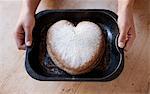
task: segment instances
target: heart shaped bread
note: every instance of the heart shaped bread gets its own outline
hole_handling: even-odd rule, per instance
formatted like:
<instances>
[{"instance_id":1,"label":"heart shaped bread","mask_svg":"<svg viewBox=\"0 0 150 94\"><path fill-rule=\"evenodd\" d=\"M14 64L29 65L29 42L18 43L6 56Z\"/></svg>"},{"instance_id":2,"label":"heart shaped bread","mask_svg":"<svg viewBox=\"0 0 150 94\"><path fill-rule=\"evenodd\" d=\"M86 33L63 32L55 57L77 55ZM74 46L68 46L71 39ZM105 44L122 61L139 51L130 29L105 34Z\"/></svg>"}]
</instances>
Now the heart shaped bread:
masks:
<instances>
[{"instance_id":1,"label":"heart shaped bread","mask_svg":"<svg viewBox=\"0 0 150 94\"><path fill-rule=\"evenodd\" d=\"M103 55L105 48L105 39L103 34L99 26L96 24L92 22L88 21L83 21L77 24L79 25L75 26L70 22L66 20L60 20L52 25L49 29L47 33L47 49L48 53L52 59L56 66L70 74L74 75L86 73L91 71L99 62L96 61L99 60L102 56Z\"/></svg>"}]
</instances>

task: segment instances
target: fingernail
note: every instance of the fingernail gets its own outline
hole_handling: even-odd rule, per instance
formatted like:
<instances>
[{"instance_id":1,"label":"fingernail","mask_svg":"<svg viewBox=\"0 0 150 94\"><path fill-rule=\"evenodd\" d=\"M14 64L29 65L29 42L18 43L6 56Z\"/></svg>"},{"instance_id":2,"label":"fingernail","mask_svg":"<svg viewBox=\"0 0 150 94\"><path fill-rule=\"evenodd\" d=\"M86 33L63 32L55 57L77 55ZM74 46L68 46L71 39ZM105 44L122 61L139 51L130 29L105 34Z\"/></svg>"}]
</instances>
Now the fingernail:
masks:
<instances>
[{"instance_id":1,"label":"fingernail","mask_svg":"<svg viewBox=\"0 0 150 94\"><path fill-rule=\"evenodd\" d=\"M124 48L125 44L123 42L119 42L118 46L121 48Z\"/></svg>"},{"instance_id":2,"label":"fingernail","mask_svg":"<svg viewBox=\"0 0 150 94\"><path fill-rule=\"evenodd\" d=\"M26 41L26 46L31 46L31 42L29 40L27 43Z\"/></svg>"}]
</instances>

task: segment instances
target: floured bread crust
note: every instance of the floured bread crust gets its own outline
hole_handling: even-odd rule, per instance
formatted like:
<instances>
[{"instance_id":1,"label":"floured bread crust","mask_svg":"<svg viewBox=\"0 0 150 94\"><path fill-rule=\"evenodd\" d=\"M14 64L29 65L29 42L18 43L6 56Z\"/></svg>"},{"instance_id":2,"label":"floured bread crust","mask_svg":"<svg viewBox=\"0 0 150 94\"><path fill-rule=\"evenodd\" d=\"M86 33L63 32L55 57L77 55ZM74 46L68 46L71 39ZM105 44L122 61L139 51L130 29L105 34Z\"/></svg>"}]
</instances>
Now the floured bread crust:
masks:
<instances>
[{"instance_id":1,"label":"floured bread crust","mask_svg":"<svg viewBox=\"0 0 150 94\"><path fill-rule=\"evenodd\" d=\"M74 75L86 73L92 70L97 64L98 63L97 60L102 57L103 54L105 49L105 41L104 36L99 26L92 22L88 21L84 21L80 22L77 26L75 26L70 22L66 20L60 20L52 25L49 29L47 33L47 50L50 56L56 65L61 69L65 71L70 74Z\"/></svg>"}]
</instances>

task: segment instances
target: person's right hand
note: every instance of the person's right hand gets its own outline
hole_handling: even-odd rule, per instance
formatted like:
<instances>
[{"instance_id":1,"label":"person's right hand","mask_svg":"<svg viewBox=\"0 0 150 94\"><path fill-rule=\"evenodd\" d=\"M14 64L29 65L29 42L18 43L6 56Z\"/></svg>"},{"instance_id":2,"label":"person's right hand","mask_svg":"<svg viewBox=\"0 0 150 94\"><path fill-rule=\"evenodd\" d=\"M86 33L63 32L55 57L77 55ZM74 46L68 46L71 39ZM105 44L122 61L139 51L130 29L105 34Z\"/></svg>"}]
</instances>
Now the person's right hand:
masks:
<instances>
[{"instance_id":1,"label":"person's right hand","mask_svg":"<svg viewBox=\"0 0 150 94\"><path fill-rule=\"evenodd\" d=\"M18 49L21 50L25 50L26 45L27 46L31 46L32 42L32 31L35 24L35 21L34 14L29 13L25 13L21 15L16 27L15 34L14 32L16 42L17 44Z\"/></svg>"}]
</instances>

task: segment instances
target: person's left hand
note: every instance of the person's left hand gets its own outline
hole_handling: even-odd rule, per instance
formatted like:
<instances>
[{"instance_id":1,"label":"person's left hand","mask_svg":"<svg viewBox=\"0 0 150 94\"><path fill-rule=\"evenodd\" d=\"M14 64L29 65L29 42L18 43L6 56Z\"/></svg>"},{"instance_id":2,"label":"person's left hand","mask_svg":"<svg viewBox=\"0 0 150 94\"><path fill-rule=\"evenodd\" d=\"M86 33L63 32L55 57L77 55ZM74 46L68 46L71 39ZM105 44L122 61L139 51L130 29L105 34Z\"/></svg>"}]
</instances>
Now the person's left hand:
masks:
<instances>
[{"instance_id":1,"label":"person's left hand","mask_svg":"<svg viewBox=\"0 0 150 94\"><path fill-rule=\"evenodd\" d=\"M127 9L118 10L118 23L120 34L118 40L118 46L121 48L126 48L123 50L128 51L130 49L135 39L136 35L135 30L133 17L133 13L131 9L125 8Z\"/></svg>"}]
</instances>

